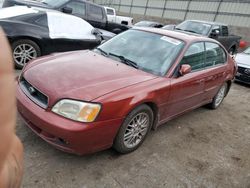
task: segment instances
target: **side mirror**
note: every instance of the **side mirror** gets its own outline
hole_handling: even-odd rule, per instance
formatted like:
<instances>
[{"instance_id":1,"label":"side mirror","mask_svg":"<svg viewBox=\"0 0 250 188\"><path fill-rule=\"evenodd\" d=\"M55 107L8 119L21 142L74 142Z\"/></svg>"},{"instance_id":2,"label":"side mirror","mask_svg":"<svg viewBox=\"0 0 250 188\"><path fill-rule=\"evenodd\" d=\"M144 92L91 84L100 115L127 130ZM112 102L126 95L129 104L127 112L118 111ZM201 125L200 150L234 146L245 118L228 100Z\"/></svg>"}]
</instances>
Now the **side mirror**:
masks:
<instances>
[{"instance_id":1,"label":"side mirror","mask_svg":"<svg viewBox=\"0 0 250 188\"><path fill-rule=\"evenodd\" d=\"M105 44L103 43L107 42L107 40L103 40L102 39L101 44Z\"/></svg>"},{"instance_id":2,"label":"side mirror","mask_svg":"<svg viewBox=\"0 0 250 188\"><path fill-rule=\"evenodd\" d=\"M73 10L72 8L68 7L63 7L62 10L62 12L69 14L72 14Z\"/></svg>"},{"instance_id":3,"label":"side mirror","mask_svg":"<svg viewBox=\"0 0 250 188\"><path fill-rule=\"evenodd\" d=\"M219 36L220 32L219 30L213 30L210 35L212 38L217 38Z\"/></svg>"},{"instance_id":4,"label":"side mirror","mask_svg":"<svg viewBox=\"0 0 250 188\"><path fill-rule=\"evenodd\" d=\"M191 72L191 66L187 64L182 64L184 65L181 65L179 72L181 76L183 76Z\"/></svg>"},{"instance_id":5,"label":"side mirror","mask_svg":"<svg viewBox=\"0 0 250 188\"><path fill-rule=\"evenodd\" d=\"M102 33L96 28L95 28L92 30L92 34L95 35L101 35Z\"/></svg>"}]
</instances>

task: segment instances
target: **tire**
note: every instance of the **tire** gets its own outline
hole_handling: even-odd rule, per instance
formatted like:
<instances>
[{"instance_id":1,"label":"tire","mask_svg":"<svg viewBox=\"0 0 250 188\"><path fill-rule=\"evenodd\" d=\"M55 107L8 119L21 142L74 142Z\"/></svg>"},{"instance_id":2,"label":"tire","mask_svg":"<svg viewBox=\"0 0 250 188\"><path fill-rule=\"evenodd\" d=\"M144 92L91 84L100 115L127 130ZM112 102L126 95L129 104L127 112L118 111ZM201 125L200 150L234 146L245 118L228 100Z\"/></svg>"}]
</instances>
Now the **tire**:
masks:
<instances>
[{"instance_id":1,"label":"tire","mask_svg":"<svg viewBox=\"0 0 250 188\"><path fill-rule=\"evenodd\" d=\"M129 114L125 119L118 132L114 141L113 147L117 152L122 153L124 154L129 153L135 150L142 144L151 128L153 124L154 116L152 109L148 106L146 105L142 105L132 110ZM140 121L141 125L138 125L138 120ZM139 120L140 116L142 118Z\"/></svg>"},{"instance_id":2,"label":"tire","mask_svg":"<svg viewBox=\"0 0 250 188\"><path fill-rule=\"evenodd\" d=\"M31 60L36 58L37 57L41 56L41 52L40 48L34 41L27 39L19 39L21 40L14 41L11 46L12 46L13 56L14 61L16 69L22 69L26 63L27 63Z\"/></svg>"},{"instance_id":3,"label":"tire","mask_svg":"<svg viewBox=\"0 0 250 188\"><path fill-rule=\"evenodd\" d=\"M220 106L224 99L226 95L228 88L228 84L226 83L224 83L219 90L215 96L210 104L208 104L208 107L212 109L216 109Z\"/></svg>"}]
</instances>

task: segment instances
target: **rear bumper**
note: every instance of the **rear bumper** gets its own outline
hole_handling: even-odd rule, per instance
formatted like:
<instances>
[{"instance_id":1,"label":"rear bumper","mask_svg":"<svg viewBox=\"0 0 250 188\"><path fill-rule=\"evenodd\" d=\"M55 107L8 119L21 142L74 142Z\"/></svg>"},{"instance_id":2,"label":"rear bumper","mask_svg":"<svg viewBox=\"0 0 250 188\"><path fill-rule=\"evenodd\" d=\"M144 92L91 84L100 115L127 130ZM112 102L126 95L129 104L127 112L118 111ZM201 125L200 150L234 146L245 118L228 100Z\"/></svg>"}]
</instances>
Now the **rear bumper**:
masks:
<instances>
[{"instance_id":1,"label":"rear bumper","mask_svg":"<svg viewBox=\"0 0 250 188\"><path fill-rule=\"evenodd\" d=\"M106 121L91 123L85 123L75 122L62 117L55 114L49 110L43 109L31 101L22 91L17 84L17 107L20 114L29 128L40 137L47 142L59 149L66 152L78 154L80 155L87 154L106 149L112 146L114 138L118 131L123 119L115 119Z\"/></svg>"}]
</instances>

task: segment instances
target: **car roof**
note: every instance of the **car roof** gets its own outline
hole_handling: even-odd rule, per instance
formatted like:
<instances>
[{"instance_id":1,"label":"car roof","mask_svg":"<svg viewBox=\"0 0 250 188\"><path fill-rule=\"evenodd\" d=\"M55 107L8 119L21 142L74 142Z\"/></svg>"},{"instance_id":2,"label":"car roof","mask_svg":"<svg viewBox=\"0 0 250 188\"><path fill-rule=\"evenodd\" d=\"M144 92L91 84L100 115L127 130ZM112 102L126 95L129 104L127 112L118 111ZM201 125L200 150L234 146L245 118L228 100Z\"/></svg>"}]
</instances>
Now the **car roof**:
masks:
<instances>
[{"instance_id":1,"label":"car roof","mask_svg":"<svg viewBox=\"0 0 250 188\"><path fill-rule=\"evenodd\" d=\"M184 42L191 43L197 41L209 41L219 43L215 40L207 37L205 37L201 35L193 34L193 33L191 34L187 32L180 32L176 31L166 30L160 28L156 28L140 27L135 27L131 29L139 30L143 31L150 32L158 34L167 36L184 41Z\"/></svg>"}]
</instances>

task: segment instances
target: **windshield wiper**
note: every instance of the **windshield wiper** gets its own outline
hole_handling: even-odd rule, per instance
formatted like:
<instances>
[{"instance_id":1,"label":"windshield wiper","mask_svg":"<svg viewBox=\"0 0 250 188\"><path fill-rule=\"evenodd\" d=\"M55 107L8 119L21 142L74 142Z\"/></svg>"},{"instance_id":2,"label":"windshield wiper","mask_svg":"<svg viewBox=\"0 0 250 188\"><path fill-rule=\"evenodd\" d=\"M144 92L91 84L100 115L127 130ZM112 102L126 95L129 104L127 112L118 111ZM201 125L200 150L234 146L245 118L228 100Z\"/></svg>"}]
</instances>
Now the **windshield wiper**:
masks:
<instances>
[{"instance_id":1,"label":"windshield wiper","mask_svg":"<svg viewBox=\"0 0 250 188\"><path fill-rule=\"evenodd\" d=\"M102 55L107 56L109 55L107 52L98 47L96 49L101 52Z\"/></svg>"},{"instance_id":2,"label":"windshield wiper","mask_svg":"<svg viewBox=\"0 0 250 188\"><path fill-rule=\"evenodd\" d=\"M137 69L139 68L137 63L124 57L125 56L115 54L113 53L109 53L108 55L116 57L120 59L122 63L126 63L125 64L133 67Z\"/></svg>"},{"instance_id":3,"label":"windshield wiper","mask_svg":"<svg viewBox=\"0 0 250 188\"><path fill-rule=\"evenodd\" d=\"M184 30L184 31L193 33L200 34L192 30Z\"/></svg>"}]
</instances>

